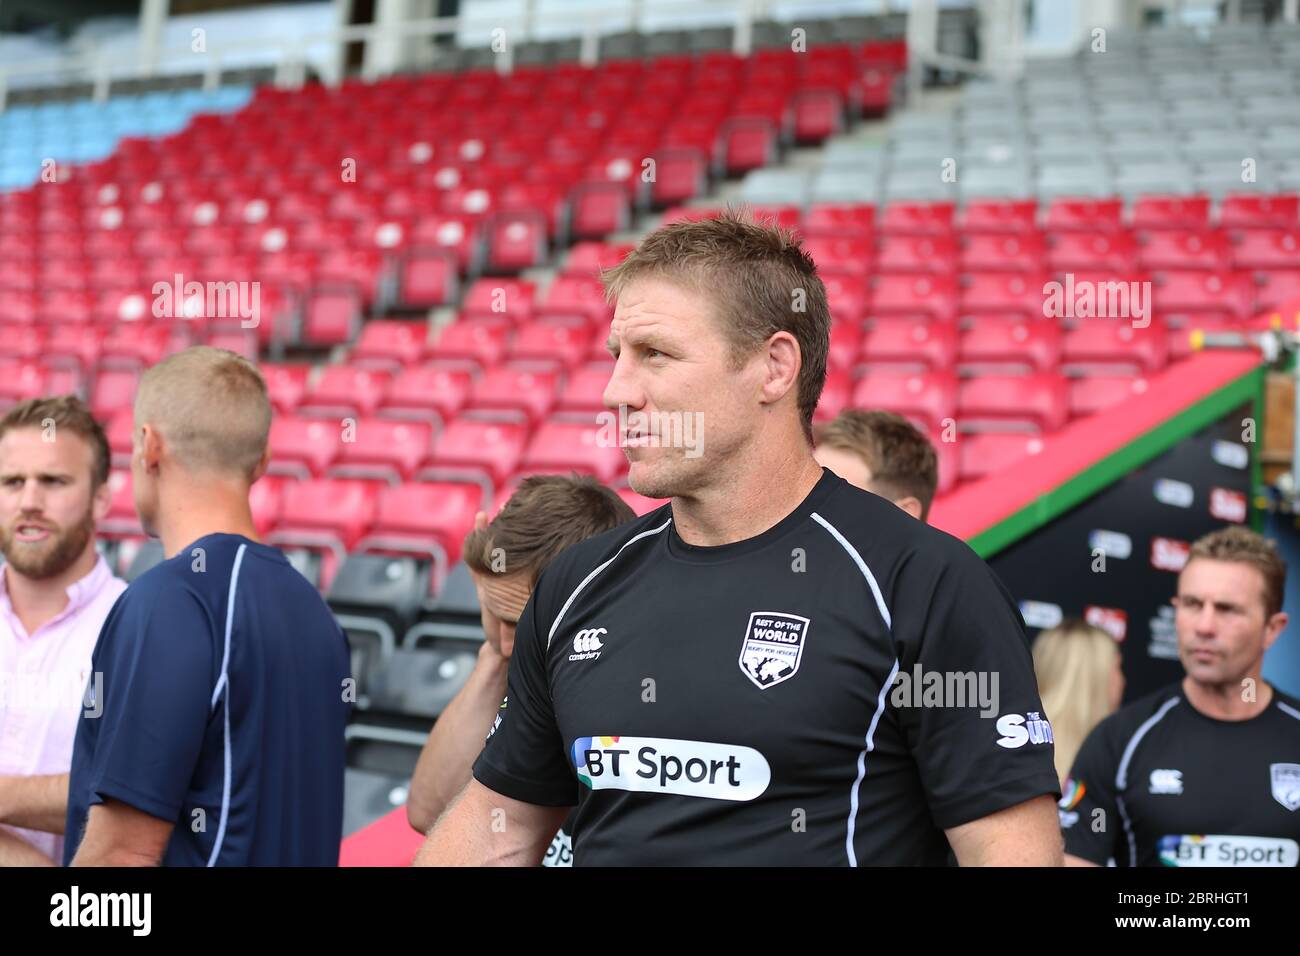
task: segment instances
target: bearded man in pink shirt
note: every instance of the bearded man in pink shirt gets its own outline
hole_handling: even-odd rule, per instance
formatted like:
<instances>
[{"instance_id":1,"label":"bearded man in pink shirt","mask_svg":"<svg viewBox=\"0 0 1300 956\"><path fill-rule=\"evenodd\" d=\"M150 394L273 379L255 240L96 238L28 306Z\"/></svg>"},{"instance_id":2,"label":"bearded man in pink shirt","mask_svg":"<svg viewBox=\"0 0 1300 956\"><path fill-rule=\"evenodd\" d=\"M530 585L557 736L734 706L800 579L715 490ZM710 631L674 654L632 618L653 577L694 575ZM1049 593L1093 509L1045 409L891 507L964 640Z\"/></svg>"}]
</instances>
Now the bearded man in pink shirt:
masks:
<instances>
[{"instance_id":1,"label":"bearded man in pink shirt","mask_svg":"<svg viewBox=\"0 0 1300 956\"><path fill-rule=\"evenodd\" d=\"M62 856L68 792L68 775L78 721L83 711L93 715L95 682L90 659L104 621L126 584L115 577L95 547L95 528L109 511L109 446L102 428L79 398L63 396L29 400L14 407L0 420L0 549L6 561L0 571L0 865L54 865Z\"/></svg>"}]
</instances>

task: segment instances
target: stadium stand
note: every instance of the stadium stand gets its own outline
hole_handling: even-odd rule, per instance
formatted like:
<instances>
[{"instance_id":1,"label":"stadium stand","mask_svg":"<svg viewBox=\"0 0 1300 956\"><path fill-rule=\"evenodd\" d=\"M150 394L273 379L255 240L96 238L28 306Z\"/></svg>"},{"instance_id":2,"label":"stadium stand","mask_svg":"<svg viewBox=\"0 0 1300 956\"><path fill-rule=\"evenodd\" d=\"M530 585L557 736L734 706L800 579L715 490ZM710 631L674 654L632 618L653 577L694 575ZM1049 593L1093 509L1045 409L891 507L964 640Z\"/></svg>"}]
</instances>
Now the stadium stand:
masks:
<instances>
[{"instance_id":1,"label":"stadium stand","mask_svg":"<svg viewBox=\"0 0 1300 956\"><path fill-rule=\"evenodd\" d=\"M184 345L208 341L258 357L276 408L271 474L254 488L258 525L329 598L352 638L358 694L348 785L349 833L399 803L422 736L473 665L476 603L458 552L478 510L494 510L526 474L572 469L623 485L624 457L594 437L610 361L603 348L610 312L597 277L650 228L741 198L762 217L799 231L827 284L833 319L830 376L817 415L823 420L854 404L904 413L934 437L942 458L935 521L943 527L993 479L1043 461L1090 421L1192 368L1194 332L1269 329L1300 305L1300 165L1300 34L1281 30L1200 38L1177 30L1112 33L1113 58L1031 64L1019 81L965 83L952 110L893 110L908 56L897 18L865 18L870 30L829 22L805 55L791 52L784 32L759 23L752 55L731 54L727 34L606 36L600 64L584 67L562 40L530 44L507 76L454 49L429 72L328 85L156 93L83 103L9 107L0 119L0 405L52 391L79 391L111 427L114 503L101 532L117 572L134 577L159 555L141 534L129 491L130 409L139 370ZM1124 285L1116 314L1079 314L1072 290ZM1257 148L1258 176L1244 181L1240 142ZM884 117L887 137L859 135L863 119ZM623 487L620 492L639 514L658 505ZM43 158L57 160L57 183L38 182ZM1044 309L1056 283L1063 311Z\"/></svg>"}]
</instances>

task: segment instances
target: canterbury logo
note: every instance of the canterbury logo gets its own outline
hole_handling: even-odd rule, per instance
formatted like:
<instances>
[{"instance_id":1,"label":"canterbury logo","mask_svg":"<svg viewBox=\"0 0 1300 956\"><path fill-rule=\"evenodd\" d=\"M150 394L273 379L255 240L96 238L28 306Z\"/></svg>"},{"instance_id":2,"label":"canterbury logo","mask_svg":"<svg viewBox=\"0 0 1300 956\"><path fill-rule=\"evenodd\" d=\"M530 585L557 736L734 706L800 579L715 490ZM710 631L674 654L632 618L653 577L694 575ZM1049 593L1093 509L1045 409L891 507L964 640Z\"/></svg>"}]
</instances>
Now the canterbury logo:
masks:
<instances>
[{"instance_id":1,"label":"canterbury logo","mask_svg":"<svg viewBox=\"0 0 1300 956\"><path fill-rule=\"evenodd\" d=\"M575 653L586 653L600 650L604 647L599 635L607 634L606 628L596 628L592 629L585 629L578 632L573 641L573 648Z\"/></svg>"}]
</instances>

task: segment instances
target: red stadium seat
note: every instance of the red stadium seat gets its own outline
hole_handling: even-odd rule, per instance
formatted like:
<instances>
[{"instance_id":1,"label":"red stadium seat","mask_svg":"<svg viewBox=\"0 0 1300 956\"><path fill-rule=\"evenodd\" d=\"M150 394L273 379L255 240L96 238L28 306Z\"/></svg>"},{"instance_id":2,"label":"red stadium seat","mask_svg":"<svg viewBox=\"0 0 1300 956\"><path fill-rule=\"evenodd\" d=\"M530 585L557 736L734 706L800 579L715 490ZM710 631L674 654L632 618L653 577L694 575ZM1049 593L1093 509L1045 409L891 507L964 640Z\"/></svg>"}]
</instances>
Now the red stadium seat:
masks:
<instances>
[{"instance_id":1,"label":"red stadium seat","mask_svg":"<svg viewBox=\"0 0 1300 956\"><path fill-rule=\"evenodd\" d=\"M1242 230L1239 239L1232 251L1234 264L1238 268L1263 270L1296 268L1300 261L1300 226L1291 229L1275 228L1250 229Z\"/></svg>"},{"instance_id":2,"label":"red stadium seat","mask_svg":"<svg viewBox=\"0 0 1300 956\"><path fill-rule=\"evenodd\" d=\"M1133 372L1151 373L1161 370L1168 362L1168 335L1163 319L1153 319L1147 328L1136 328L1130 321L1084 320L1064 334L1063 364L1071 370L1092 372L1101 369L1124 369Z\"/></svg>"},{"instance_id":3,"label":"red stadium seat","mask_svg":"<svg viewBox=\"0 0 1300 956\"><path fill-rule=\"evenodd\" d=\"M529 443L519 466L521 470L545 472L563 472L572 470L593 475L607 485L626 470L627 463L615 422L593 424L550 421L540 425ZM665 440L701 442L704 437L686 429L693 426L693 421L684 418L682 436L665 436Z\"/></svg>"},{"instance_id":4,"label":"red stadium seat","mask_svg":"<svg viewBox=\"0 0 1300 956\"><path fill-rule=\"evenodd\" d=\"M375 483L357 479L310 479L285 485L280 519L269 538L272 543L281 544L339 544L344 551L352 550L370 526L375 512L379 488Z\"/></svg>"},{"instance_id":5,"label":"red stadium seat","mask_svg":"<svg viewBox=\"0 0 1300 956\"><path fill-rule=\"evenodd\" d=\"M851 371L857 362L863 331L860 323L855 321L832 321L830 331L829 351L828 360L832 367Z\"/></svg>"},{"instance_id":6,"label":"red stadium seat","mask_svg":"<svg viewBox=\"0 0 1300 956\"><path fill-rule=\"evenodd\" d=\"M1179 270L1157 275L1152 290L1153 307L1158 314L1164 314L1171 325L1185 324L1189 315L1206 313L1244 320L1255 307L1255 285L1253 276L1246 272L1226 272Z\"/></svg>"},{"instance_id":7,"label":"red stadium seat","mask_svg":"<svg viewBox=\"0 0 1300 956\"><path fill-rule=\"evenodd\" d=\"M1061 232L1054 236L1048 251L1048 260L1051 270L1057 272L1075 272L1083 270L1125 271L1132 269L1138 258L1138 246L1131 234L1122 231L1104 232L1078 232Z\"/></svg>"},{"instance_id":8,"label":"red stadium seat","mask_svg":"<svg viewBox=\"0 0 1300 956\"><path fill-rule=\"evenodd\" d=\"M1062 344L1061 327L1056 323L995 316L976 317L961 335L960 362L966 372L985 372L1010 366L1015 370L1030 371L1054 371L1059 364Z\"/></svg>"},{"instance_id":9,"label":"red stadium seat","mask_svg":"<svg viewBox=\"0 0 1300 956\"><path fill-rule=\"evenodd\" d=\"M1219 211L1219 226L1231 230L1250 228L1294 228L1300 224L1300 196L1293 194L1272 195L1231 195L1223 198Z\"/></svg>"},{"instance_id":10,"label":"red stadium seat","mask_svg":"<svg viewBox=\"0 0 1300 956\"><path fill-rule=\"evenodd\" d=\"M433 430L430 423L372 417L360 419L339 444L339 452L329 470L329 475L344 477L372 477L409 480L430 455Z\"/></svg>"},{"instance_id":11,"label":"red stadium seat","mask_svg":"<svg viewBox=\"0 0 1300 956\"><path fill-rule=\"evenodd\" d=\"M1225 233L1213 231L1173 230L1159 230L1148 235L1138 250L1141 267L1147 270L1184 269L1223 270L1230 268L1232 258L1232 245Z\"/></svg>"},{"instance_id":12,"label":"red stadium seat","mask_svg":"<svg viewBox=\"0 0 1300 956\"><path fill-rule=\"evenodd\" d=\"M805 237L823 236L846 237L868 237L874 235L876 211L874 205L866 203L860 204L814 204L805 215L802 230Z\"/></svg>"},{"instance_id":13,"label":"red stadium seat","mask_svg":"<svg viewBox=\"0 0 1300 956\"><path fill-rule=\"evenodd\" d=\"M1069 416L1069 396L1067 379L1056 373L1039 373L1031 375L1011 376L984 376L963 380L959 391L958 408L963 426L969 426L972 422L1004 424L1028 424L1044 432L1054 431L1065 424Z\"/></svg>"},{"instance_id":14,"label":"red stadium seat","mask_svg":"<svg viewBox=\"0 0 1300 956\"><path fill-rule=\"evenodd\" d=\"M1131 219L1132 228L1141 231L1175 229L1207 229L1210 224L1210 199L1205 196L1141 196L1134 202Z\"/></svg>"},{"instance_id":15,"label":"red stadium seat","mask_svg":"<svg viewBox=\"0 0 1300 956\"><path fill-rule=\"evenodd\" d=\"M1079 231L1093 233L1121 231L1124 227L1123 218L1123 201L1119 199L1090 199L1058 198L1049 203L1044 220L1044 228L1053 232Z\"/></svg>"},{"instance_id":16,"label":"red stadium seat","mask_svg":"<svg viewBox=\"0 0 1300 956\"><path fill-rule=\"evenodd\" d=\"M283 414L273 417L269 438L272 455L269 470L276 474L290 474L306 477L322 475L337 457L341 446L342 427L338 422L328 419L305 419Z\"/></svg>"},{"instance_id":17,"label":"red stadium seat","mask_svg":"<svg viewBox=\"0 0 1300 956\"><path fill-rule=\"evenodd\" d=\"M106 368L96 371L91 392L90 407L95 417L101 421L110 420L114 414L123 409L129 409L133 407L140 372L133 370L118 370Z\"/></svg>"},{"instance_id":18,"label":"red stadium seat","mask_svg":"<svg viewBox=\"0 0 1300 956\"><path fill-rule=\"evenodd\" d=\"M544 317L581 317L592 324L606 326L612 317L613 309L606 301L603 285L598 279L587 279L563 275L555 277L547 291L545 299L537 313Z\"/></svg>"},{"instance_id":19,"label":"red stadium seat","mask_svg":"<svg viewBox=\"0 0 1300 956\"><path fill-rule=\"evenodd\" d=\"M879 277L875 280L868 306L869 313L874 316L894 315L911 317L918 316L943 320L955 319L958 313L958 285L955 277L939 275L917 276L889 275Z\"/></svg>"},{"instance_id":20,"label":"red stadium seat","mask_svg":"<svg viewBox=\"0 0 1300 956\"><path fill-rule=\"evenodd\" d=\"M265 537L280 519L283 505L284 489L290 480L283 475L264 474L249 488L249 503L254 525L259 535Z\"/></svg>"},{"instance_id":21,"label":"red stadium seat","mask_svg":"<svg viewBox=\"0 0 1300 956\"><path fill-rule=\"evenodd\" d=\"M854 390L852 400L854 407L882 409L906 416L914 416L922 420L931 428L943 428L946 419L955 419L957 408L958 384L956 377L948 370L923 373L902 374L885 372L864 375Z\"/></svg>"},{"instance_id":22,"label":"red stadium seat","mask_svg":"<svg viewBox=\"0 0 1300 956\"><path fill-rule=\"evenodd\" d=\"M904 366L911 371L948 370L956 364L959 346L959 332L955 321L919 321L908 318L879 318L874 321L863 336L860 360L868 367L869 371L890 366Z\"/></svg>"},{"instance_id":23,"label":"red stadium seat","mask_svg":"<svg viewBox=\"0 0 1300 956\"><path fill-rule=\"evenodd\" d=\"M1019 315L1031 318L1042 318L1045 313L1045 300L1044 287L1050 279L1045 274L995 273L975 273L968 278L961 297L961 311L963 315L987 314L1000 315Z\"/></svg>"},{"instance_id":24,"label":"red stadium seat","mask_svg":"<svg viewBox=\"0 0 1300 956\"><path fill-rule=\"evenodd\" d=\"M348 343L355 338L361 323L361 304L358 296L353 292L333 291L318 291L309 298L301 339L304 343L316 346L330 346Z\"/></svg>"},{"instance_id":25,"label":"red stadium seat","mask_svg":"<svg viewBox=\"0 0 1300 956\"><path fill-rule=\"evenodd\" d=\"M911 202L894 202L886 206L880 220L880 231L890 235L947 235L954 232L955 204L950 202L915 203Z\"/></svg>"},{"instance_id":26,"label":"red stadium seat","mask_svg":"<svg viewBox=\"0 0 1300 956\"><path fill-rule=\"evenodd\" d=\"M452 254L440 251L414 250L405 256L401 276L401 283L398 296L404 306L426 308L441 305L454 300L458 290L458 266Z\"/></svg>"},{"instance_id":27,"label":"red stadium seat","mask_svg":"<svg viewBox=\"0 0 1300 956\"><path fill-rule=\"evenodd\" d=\"M428 325L423 321L371 320L364 324L359 338L350 350L349 361L356 366L376 366L396 369L417 363L422 357L427 345Z\"/></svg>"},{"instance_id":28,"label":"red stadium seat","mask_svg":"<svg viewBox=\"0 0 1300 956\"><path fill-rule=\"evenodd\" d=\"M1037 231L1037 203L1033 200L976 200L964 204L958 219L959 227L965 235L995 233L1020 233Z\"/></svg>"},{"instance_id":29,"label":"red stadium seat","mask_svg":"<svg viewBox=\"0 0 1300 956\"><path fill-rule=\"evenodd\" d=\"M464 539L473 528L476 513L486 509L482 489L477 483L423 481L407 483L380 490L373 523L361 545L373 550L397 550L405 546L417 549L435 541L452 563L460 559Z\"/></svg>"},{"instance_id":30,"label":"red stadium seat","mask_svg":"<svg viewBox=\"0 0 1300 956\"><path fill-rule=\"evenodd\" d=\"M258 367L266 383L270 400L275 410L280 413L293 412L301 402L306 393L308 377L312 368L307 365L289 365L270 363L261 363Z\"/></svg>"},{"instance_id":31,"label":"red stadium seat","mask_svg":"<svg viewBox=\"0 0 1300 956\"><path fill-rule=\"evenodd\" d=\"M529 320L534 315L536 290L533 282L516 278L491 277L480 279L473 283L464 297L461 314L463 318L508 318L514 323L521 323Z\"/></svg>"},{"instance_id":32,"label":"red stadium seat","mask_svg":"<svg viewBox=\"0 0 1300 956\"><path fill-rule=\"evenodd\" d=\"M830 368L814 415L815 422L822 422L831 420L851 404L853 393L853 381L850 371L837 368Z\"/></svg>"},{"instance_id":33,"label":"red stadium seat","mask_svg":"<svg viewBox=\"0 0 1300 956\"><path fill-rule=\"evenodd\" d=\"M539 212L533 210L499 213L491 219L487 227L487 243L486 270L493 273L511 274L543 264L547 253L547 222Z\"/></svg>"},{"instance_id":34,"label":"red stadium seat","mask_svg":"<svg viewBox=\"0 0 1300 956\"><path fill-rule=\"evenodd\" d=\"M686 146L662 148L655 157L655 178L651 185L651 203L657 208L685 202L703 193L707 187L709 166L706 154L703 150Z\"/></svg>"},{"instance_id":35,"label":"red stadium seat","mask_svg":"<svg viewBox=\"0 0 1300 956\"><path fill-rule=\"evenodd\" d=\"M501 361L505 353L510 329L505 320L497 319L476 318L457 321L442 328L435 341L428 349L427 357L431 359L468 361L475 363L484 368L494 366Z\"/></svg>"},{"instance_id":36,"label":"red stadium seat","mask_svg":"<svg viewBox=\"0 0 1300 956\"><path fill-rule=\"evenodd\" d=\"M880 273L935 273L950 274L958 271L958 248L955 236L950 234L930 235L904 235L887 236L880 244L876 259L876 270Z\"/></svg>"},{"instance_id":37,"label":"red stadium seat","mask_svg":"<svg viewBox=\"0 0 1300 956\"><path fill-rule=\"evenodd\" d=\"M1046 242L1041 234L1035 231L1026 230L1018 233L978 233L967 235L963 242L960 255L960 266L963 271L1012 271L1040 273L1046 270Z\"/></svg>"},{"instance_id":38,"label":"red stadium seat","mask_svg":"<svg viewBox=\"0 0 1300 956\"><path fill-rule=\"evenodd\" d=\"M865 276L870 273L875 252L874 240L869 234L860 236L818 235L805 238L802 244L804 249L813 259L824 279L836 275Z\"/></svg>"},{"instance_id":39,"label":"red stadium seat","mask_svg":"<svg viewBox=\"0 0 1300 956\"><path fill-rule=\"evenodd\" d=\"M385 417L448 420L455 416L468 401L472 385L472 374L468 370L447 368L436 366L421 366L402 370L391 380L378 412Z\"/></svg>"},{"instance_id":40,"label":"red stadium seat","mask_svg":"<svg viewBox=\"0 0 1300 956\"><path fill-rule=\"evenodd\" d=\"M584 183L577 186L570 195L571 222L570 229L573 237L583 239L599 239L612 233L625 230L629 227L631 212L627 191L617 183Z\"/></svg>"},{"instance_id":41,"label":"red stadium seat","mask_svg":"<svg viewBox=\"0 0 1300 956\"><path fill-rule=\"evenodd\" d=\"M613 363L607 361L587 364L573 371L569 376L555 407L555 414L566 413L593 417L606 410L603 401L603 395L613 371Z\"/></svg>"},{"instance_id":42,"label":"red stadium seat","mask_svg":"<svg viewBox=\"0 0 1300 956\"><path fill-rule=\"evenodd\" d=\"M1258 307L1265 310L1285 308L1289 306L1293 308L1300 308L1300 268L1267 270L1258 274L1261 281L1258 291Z\"/></svg>"},{"instance_id":43,"label":"red stadium seat","mask_svg":"<svg viewBox=\"0 0 1300 956\"><path fill-rule=\"evenodd\" d=\"M546 416L556 402L558 372L528 367L501 366L488 371L473 384L468 409L475 411L518 411L534 422Z\"/></svg>"},{"instance_id":44,"label":"red stadium seat","mask_svg":"<svg viewBox=\"0 0 1300 956\"><path fill-rule=\"evenodd\" d=\"M501 484L516 470L530 431L524 423L489 421L462 417L448 424L436 441L431 466L438 471L471 471L483 474L495 484Z\"/></svg>"},{"instance_id":45,"label":"red stadium seat","mask_svg":"<svg viewBox=\"0 0 1300 956\"><path fill-rule=\"evenodd\" d=\"M514 338L506 356L510 361L524 360L550 363L564 370L581 362L590 352L593 334L591 329L584 321L576 324L553 321L543 321L522 326L516 330Z\"/></svg>"},{"instance_id":46,"label":"red stadium seat","mask_svg":"<svg viewBox=\"0 0 1300 956\"><path fill-rule=\"evenodd\" d=\"M822 273L821 277L825 288L831 317L835 321L857 322L865 312L869 291L869 282L863 275L827 274Z\"/></svg>"},{"instance_id":47,"label":"red stadium seat","mask_svg":"<svg viewBox=\"0 0 1300 956\"><path fill-rule=\"evenodd\" d=\"M299 406L299 412L311 411L314 415L330 413L371 415L379 405L391 379L391 373L382 369L337 365L326 365L308 389Z\"/></svg>"},{"instance_id":48,"label":"red stadium seat","mask_svg":"<svg viewBox=\"0 0 1300 956\"><path fill-rule=\"evenodd\" d=\"M634 248L632 244L587 241L574 244L567 257L563 269L563 275L587 279L598 278L601 272L619 264Z\"/></svg>"}]
</instances>

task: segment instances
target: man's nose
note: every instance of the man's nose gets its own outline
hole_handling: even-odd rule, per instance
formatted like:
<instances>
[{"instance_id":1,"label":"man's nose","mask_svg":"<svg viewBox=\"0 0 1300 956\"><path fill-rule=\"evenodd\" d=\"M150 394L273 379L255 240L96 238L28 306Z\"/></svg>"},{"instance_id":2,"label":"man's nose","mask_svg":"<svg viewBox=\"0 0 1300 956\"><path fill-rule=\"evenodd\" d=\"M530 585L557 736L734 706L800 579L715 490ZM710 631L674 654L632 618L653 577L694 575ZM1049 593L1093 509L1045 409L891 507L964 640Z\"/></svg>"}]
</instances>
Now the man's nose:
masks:
<instances>
[{"instance_id":1,"label":"man's nose","mask_svg":"<svg viewBox=\"0 0 1300 956\"><path fill-rule=\"evenodd\" d=\"M607 408L617 410L621 405L634 409L639 408L645 401L641 390L635 381L628 353L623 353L616 359L614 368L602 396L603 403Z\"/></svg>"}]
</instances>

